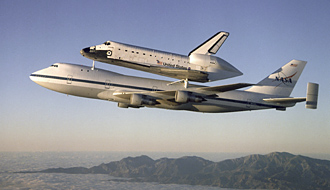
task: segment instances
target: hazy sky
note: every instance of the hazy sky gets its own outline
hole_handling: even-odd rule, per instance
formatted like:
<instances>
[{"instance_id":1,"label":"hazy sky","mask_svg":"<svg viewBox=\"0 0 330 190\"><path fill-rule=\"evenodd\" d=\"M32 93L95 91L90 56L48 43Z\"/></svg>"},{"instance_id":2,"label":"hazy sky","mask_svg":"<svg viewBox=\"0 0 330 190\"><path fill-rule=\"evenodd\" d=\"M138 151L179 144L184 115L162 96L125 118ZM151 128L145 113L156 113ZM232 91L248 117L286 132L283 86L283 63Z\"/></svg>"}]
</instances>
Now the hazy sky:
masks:
<instances>
[{"instance_id":1,"label":"hazy sky","mask_svg":"<svg viewBox=\"0 0 330 190\"><path fill-rule=\"evenodd\" d=\"M0 151L143 151L206 152L234 152L267 153L275 151L287 151L293 153L330 153L330 93L330 64L330 1L264 1L218 1L165 0L155 1L148 0L142 1L89 1L1 0L0 13L0 58L1 62L0 77L1 96L0 103ZM186 55L193 49L220 30L231 34L217 54L242 71L245 75L235 78L210 83L206 85L219 85L240 82L256 83L292 59L306 60L308 63L291 96L305 97L307 82L320 83L319 104L318 110L307 110L303 102L284 112L272 110L218 114L209 114L148 108L138 109L128 109L118 108L116 103L70 96L48 90L36 84L28 78L31 73L57 62L65 62L92 65L92 61L81 56L79 52L82 48L112 40ZM96 67L107 69L124 74L170 80L177 80L96 62Z\"/></svg>"}]
</instances>

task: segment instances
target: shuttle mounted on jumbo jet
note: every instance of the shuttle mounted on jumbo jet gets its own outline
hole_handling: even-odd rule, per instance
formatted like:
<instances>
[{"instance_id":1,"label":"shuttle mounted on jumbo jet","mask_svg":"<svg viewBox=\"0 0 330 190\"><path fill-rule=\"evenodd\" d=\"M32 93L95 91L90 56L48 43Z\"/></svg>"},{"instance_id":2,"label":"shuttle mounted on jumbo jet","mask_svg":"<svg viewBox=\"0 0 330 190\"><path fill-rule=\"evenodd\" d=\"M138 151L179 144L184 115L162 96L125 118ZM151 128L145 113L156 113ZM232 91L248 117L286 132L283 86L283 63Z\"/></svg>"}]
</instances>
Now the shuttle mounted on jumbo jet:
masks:
<instances>
[{"instance_id":1,"label":"shuttle mounted on jumbo jet","mask_svg":"<svg viewBox=\"0 0 330 190\"><path fill-rule=\"evenodd\" d=\"M298 102L306 101L306 108L316 109L317 105L318 89L318 84L312 83L308 83L307 92L307 97L297 98L289 97L307 62L303 61L293 60L288 63L265 78L255 85L244 83L240 83L218 86L209 87L196 85L190 85L187 89L183 85L178 83L168 86L169 81L164 81L124 75L96 68L92 70L88 67L84 66L64 63L56 63L47 68L35 72L30 75L31 80L40 85L51 90L70 95L104 100L118 102L118 107L125 108L139 108L144 107L194 111L199 112L229 112L268 109L284 110L288 107L292 107ZM247 86L253 86L246 90L236 90Z\"/></svg>"},{"instance_id":2,"label":"shuttle mounted on jumbo jet","mask_svg":"<svg viewBox=\"0 0 330 190\"><path fill-rule=\"evenodd\" d=\"M120 43L112 41L107 41L103 44L85 48L80 51L81 54L86 57L93 60L115 65L148 72L165 76L179 79L187 83L188 81L203 82L215 81L234 77L242 75L240 71L226 61L218 57L213 56L219 49L230 34L226 32L219 32L199 46L190 52L188 56L171 53Z\"/></svg>"}]
</instances>

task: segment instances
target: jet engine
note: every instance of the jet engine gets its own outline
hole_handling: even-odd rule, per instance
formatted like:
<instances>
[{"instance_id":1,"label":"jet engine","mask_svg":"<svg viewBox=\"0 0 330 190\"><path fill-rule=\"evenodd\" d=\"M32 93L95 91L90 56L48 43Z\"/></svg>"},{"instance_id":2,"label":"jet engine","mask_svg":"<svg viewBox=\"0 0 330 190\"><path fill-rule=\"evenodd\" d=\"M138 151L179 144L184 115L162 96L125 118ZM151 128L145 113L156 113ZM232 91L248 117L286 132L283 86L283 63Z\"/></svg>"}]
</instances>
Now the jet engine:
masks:
<instances>
[{"instance_id":1,"label":"jet engine","mask_svg":"<svg viewBox=\"0 0 330 190\"><path fill-rule=\"evenodd\" d=\"M202 97L198 97L193 95L189 92L185 91L176 91L175 96L175 101L179 103L196 102L202 102L204 99Z\"/></svg>"},{"instance_id":2,"label":"jet engine","mask_svg":"<svg viewBox=\"0 0 330 190\"><path fill-rule=\"evenodd\" d=\"M154 99L150 99L145 96L144 96L140 94L132 94L130 98L130 105L137 106L144 105L142 104L151 105L155 105L157 103Z\"/></svg>"},{"instance_id":3,"label":"jet engine","mask_svg":"<svg viewBox=\"0 0 330 190\"><path fill-rule=\"evenodd\" d=\"M118 102L118 105L117 106L121 108L129 108L129 104L123 103Z\"/></svg>"},{"instance_id":4,"label":"jet engine","mask_svg":"<svg viewBox=\"0 0 330 190\"><path fill-rule=\"evenodd\" d=\"M136 106L130 105L126 103L124 103L118 102L118 107L123 108L140 108L145 106Z\"/></svg>"}]
</instances>

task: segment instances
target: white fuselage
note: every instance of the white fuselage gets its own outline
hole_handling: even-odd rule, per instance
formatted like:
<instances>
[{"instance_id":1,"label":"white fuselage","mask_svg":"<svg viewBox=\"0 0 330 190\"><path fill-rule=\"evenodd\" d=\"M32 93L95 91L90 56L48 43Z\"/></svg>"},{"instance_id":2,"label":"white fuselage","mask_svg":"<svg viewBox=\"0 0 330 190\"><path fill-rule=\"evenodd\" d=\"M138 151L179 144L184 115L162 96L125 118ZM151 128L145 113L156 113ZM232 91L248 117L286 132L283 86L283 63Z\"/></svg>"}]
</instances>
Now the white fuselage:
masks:
<instances>
[{"instance_id":1,"label":"white fuselage","mask_svg":"<svg viewBox=\"0 0 330 190\"><path fill-rule=\"evenodd\" d=\"M161 75L179 79L188 79L191 81L202 82L206 82L230 78L242 75L240 71L226 61L218 57L194 53L188 56L140 47L111 41L108 41L102 44L82 49L80 53L84 56L90 59L106 63L143 71Z\"/></svg>"},{"instance_id":2,"label":"white fuselage","mask_svg":"<svg viewBox=\"0 0 330 190\"><path fill-rule=\"evenodd\" d=\"M137 93L141 92L185 90L184 84L176 83L172 85L168 85L171 81L166 81L129 76L124 75L96 68L92 70L91 68L86 66L63 63L57 63L47 68L40 70L31 74L30 77L33 81L42 86L51 90L66 94L83 97L106 100L120 103L117 105L128 105L129 108L130 100L116 94L123 92L132 92ZM185 110L201 112L227 112L240 111L275 108L280 109L293 106L295 104L284 105L280 106L276 104L263 101L264 98L272 98L271 95L260 94L246 91L236 90L222 93L218 93L214 96L206 97L204 101L198 102L177 103L170 100L160 100L158 104L154 105L144 105L140 106L178 110ZM189 85L189 88L197 88L202 86L193 85Z\"/></svg>"}]
</instances>

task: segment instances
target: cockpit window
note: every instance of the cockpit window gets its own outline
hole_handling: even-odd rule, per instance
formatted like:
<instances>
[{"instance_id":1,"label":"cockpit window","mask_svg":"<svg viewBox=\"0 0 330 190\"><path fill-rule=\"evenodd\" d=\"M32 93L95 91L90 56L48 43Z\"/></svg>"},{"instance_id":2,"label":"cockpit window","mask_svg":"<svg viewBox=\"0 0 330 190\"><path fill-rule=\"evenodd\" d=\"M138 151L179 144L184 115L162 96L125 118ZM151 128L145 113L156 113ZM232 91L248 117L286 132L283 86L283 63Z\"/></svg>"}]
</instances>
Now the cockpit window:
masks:
<instances>
[{"instance_id":1,"label":"cockpit window","mask_svg":"<svg viewBox=\"0 0 330 190\"><path fill-rule=\"evenodd\" d=\"M90 53L95 53L96 47L97 46L91 46L90 49Z\"/></svg>"},{"instance_id":2,"label":"cockpit window","mask_svg":"<svg viewBox=\"0 0 330 190\"><path fill-rule=\"evenodd\" d=\"M107 41L103 43L106 45L111 45L110 41Z\"/></svg>"},{"instance_id":3,"label":"cockpit window","mask_svg":"<svg viewBox=\"0 0 330 190\"><path fill-rule=\"evenodd\" d=\"M51 67L55 67L58 68L58 65L52 64L54 65L49 66Z\"/></svg>"}]
</instances>

